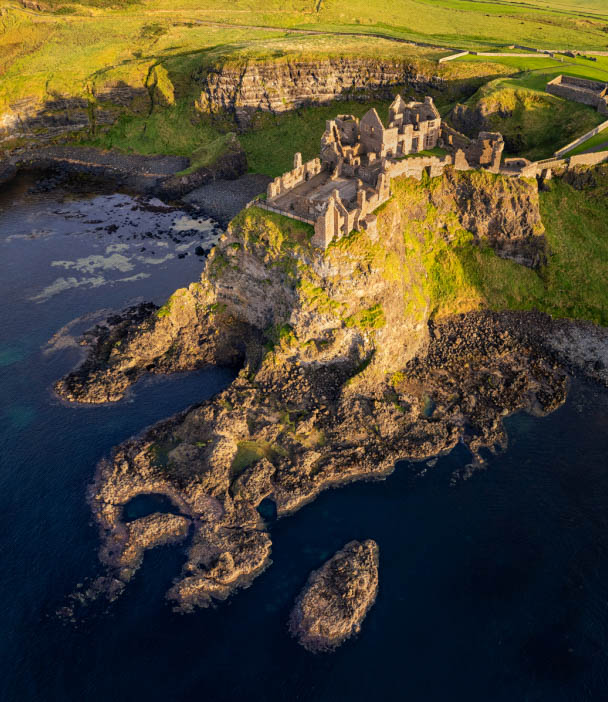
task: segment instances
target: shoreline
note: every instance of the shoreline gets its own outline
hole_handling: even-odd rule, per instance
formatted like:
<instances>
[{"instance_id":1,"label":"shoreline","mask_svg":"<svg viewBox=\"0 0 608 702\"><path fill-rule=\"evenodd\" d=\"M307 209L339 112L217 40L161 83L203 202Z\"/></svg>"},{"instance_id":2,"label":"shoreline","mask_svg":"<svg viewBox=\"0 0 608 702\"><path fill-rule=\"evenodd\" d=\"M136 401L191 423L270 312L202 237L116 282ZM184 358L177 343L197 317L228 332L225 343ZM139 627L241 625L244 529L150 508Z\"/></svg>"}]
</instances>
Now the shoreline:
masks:
<instances>
[{"instance_id":1,"label":"shoreline","mask_svg":"<svg viewBox=\"0 0 608 702\"><path fill-rule=\"evenodd\" d=\"M62 186L67 178L87 178L104 185L104 189L113 188L133 195L160 199L172 206L179 206L186 210L195 211L216 221L224 230L232 219L255 197L264 191L271 180L268 176L247 172L246 159L242 150L219 158L212 168L205 167L187 175L180 176L178 172L188 167L189 161L186 157L132 155L103 151L86 147L47 147L34 152L25 152L0 161L0 187L9 184L22 174L30 173L41 179L58 172L57 184L51 183L50 188Z\"/></svg>"},{"instance_id":2,"label":"shoreline","mask_svg":"<svg viewBox=\"0 0 608 702\"><path fill-rule=\"evenodd\" d=\"M201 547L208 554L201 563L187 567L170 592L171 599L177 599L178 610L188 611L197 606L207 606L215 599L223 599L252 580L269 565L271 536L255 507L267 496L277 505L277 519L288 516L315 499L323 491L360 480L381 480L393 473L401 460L428 461L450 451L460 440L464 440L475 457L481 448L501 443L504 418L522 410L537 414L539 398L532 400L524 386L511 401L504 397L505 406L493 409L491 403L480 408L480 396L472 407L485 427L478 437L469 435L469 417L456 433L444 432L442 418L430 419L437 437L429 444L406 434L394 435L395 446L386 446L384 440L374 448L359 446L344 464L344 449L340 449L340 423L353 421L354 416L339 420L331 399L329 413L322 421L323 426L335 436L322 449L328 463L320 480L291 489L267 481L275 470L265 459L253 464L237 480L245 494L256 495L235 503L208 496L199 504L195 493L177 486L171 477L148 462L150 447L162 445L179 434L184 442L192 441L183 434L184 428L207 417L223 434L232 433L229 427L240 422L237 418L230 419L236 398L241 397L246 386L238 378L232 385L209 400L159 422L118 447L111 461L100 464L89 492L89 503L100 528L102 553L119 548L118 560L101 558L110 569L119 562L125 567L124 554L130 547L125 541L120 514L124 504L137 495L151 492L164 495L185 514L190 515L196 531L200 530L198 542L195 535L188 551L196 564ZM519 378L529 377L528 383L544 399L543 414L548 414L565 402L567 382L558 365L547 356L548 350L534 354L526 341L517 342L511 353L515 354L505 367L504 351L493 362L489 356L482 362L483 366L497 362L505 370L511 362L522 367ZM496 330L523 327L538 340L552 331L552 323L544 319L546 327L539 333L538 315L530 312L503 316L504 327L496 326ZM235 530L242 535L255 533L262 541L247 555L249 548L242 552L239 539L229 547ZM245 412L260 415L267 411L260 404L261 398L254 393L245 403ZM211 574L215 568L225 569L225 562L216 560L223 552L232 564L219 580ZM208 544L212 534L225 534L215 548ZM126 473L116 471L120 465L133 467ZM529 357L522 366L517 357L522 353ZM469 338L474 339L476 322L474 318ZM177 457L181 450L177 446L168 453ZM546 372L548 385L537 384ZM424 373L414 372L412 378L424 378ZM129 566L129 574L138 565L134 560ZM148 466L142 474L136 465ZM247 481L255 485L253 494ZM466 326L470 320L462 319L461 323ZM502 317L496 314L497 326ZM424 365L430 354L421 359ZM468 394L465 383L463 397ZM539 362L540 376L535 369Z\"/></svg>"}]
</instances>

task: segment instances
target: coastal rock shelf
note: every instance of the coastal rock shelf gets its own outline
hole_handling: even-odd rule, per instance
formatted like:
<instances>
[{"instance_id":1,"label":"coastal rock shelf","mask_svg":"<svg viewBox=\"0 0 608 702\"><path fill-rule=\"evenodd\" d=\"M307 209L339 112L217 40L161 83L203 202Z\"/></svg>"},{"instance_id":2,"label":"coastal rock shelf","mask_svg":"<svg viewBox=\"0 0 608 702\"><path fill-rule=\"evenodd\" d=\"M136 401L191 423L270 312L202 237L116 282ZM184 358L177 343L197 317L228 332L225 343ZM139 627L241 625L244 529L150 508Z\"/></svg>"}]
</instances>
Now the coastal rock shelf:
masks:
<instances>
[{"instance_id":1,"label":"coastal rock shelf","mask_svg":"<svg viewBox=\"0 0 608 702\"><path fill-rule=\"evenodd\" d=\"M94 403L120 399L132 383L145 374L190 370L209 364L240 366L236 380L216 397L160 423L118 447L112 459L101 463L88 497L102 536L101 552L115 593L117 580L126 583L141 562L141 549L175 537L190 522L192 535L184 567L167 594L180 612L209 605L246 586L271 563L271 535L257 508L263 500L272 499L279 518L297 510L327 488L360 479L388 476L399 459L425 459L450 450L463 440L477 457L480 449L506 443L502 418L521 409L546 414L565 400L568 377L545 341L553 326L550 318L537 314L477 312L430 321L430 301L423 283L426 269L404 245L404 222L421 221L428 232L428 192L420 188L406 198L403 193L387 204L380 217L378 241L356 232L320 252L310 244L311 230L298 222L251 207L237 216L210 256L200 281L176 292L163 307L134 310L98 335L89 336L90 354L86 363L55 386L65 399ZM453 199L450 212L434 207L437 236L450 236L453 220L475 219L480 244L492 239L491 223L503 208L502 178L494 175L476 183L480 196ZM177 507L181 517L165 524L124 524L123 506L142 492L163 495ZM537 208L536 192L525 182L508 181L513 203ZM513 238L537 238L536 219L513 217ZM468 173L437 181L448 192L468 184Z\"/></svg>"},{"instance_id":2,"label":"coastal rock shelf","mask_svg":"<svg viewBox=\"0 0 608 702\"><path fill-rule=\"evenodd\" d=\"M378 546L374 540L367 540L363 543L355 541L349 542L320 568L310 574L307 584L297 599L289 619L289 630L302 646L312 652L329 652L341 645L344 641L360 631L361 625L377 596L379 551Z\"/></svg>"}]
</instances>

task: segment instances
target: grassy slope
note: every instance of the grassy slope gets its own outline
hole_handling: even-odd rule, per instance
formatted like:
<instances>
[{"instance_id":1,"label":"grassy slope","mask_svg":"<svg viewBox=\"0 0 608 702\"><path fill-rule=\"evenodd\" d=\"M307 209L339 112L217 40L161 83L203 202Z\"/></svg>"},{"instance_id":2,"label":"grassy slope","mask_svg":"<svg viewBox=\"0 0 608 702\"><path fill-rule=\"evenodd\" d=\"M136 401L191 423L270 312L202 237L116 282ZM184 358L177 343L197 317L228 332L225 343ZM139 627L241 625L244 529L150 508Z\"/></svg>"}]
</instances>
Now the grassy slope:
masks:
<instances>
[{"instance_id":1,"label":"grassy slope","mask_svg":"<svg viewBox=\"0 0 608 702\"><path fill-rule=\"evenodd\" d=\"M317 13L313 0L266 0L262 3L236 0L227 6L224 0L210 0L203 5L193 0L154 0L117 7L98 7L104 0L96 0L91 7L50 0L51 6L75 9L77 14L55 15L24 12L16 3L3 0L0 7L12 9L3 13L0 24L0 70L5 73L0 97L0 108L4 94L13 97L43 90L48 78L53 89L61 92L110 73L123 79L140 78L155 61L191 55L204 63L231 56L252 56L276 58L286 53L305 52L316 55L344 52L399 55L405 53L411 56L414 48L390 42L363 41L354 37L341 38L338 44L334 37L286 35L279 30L240 28L229 24L243 23L279 27L308 27L318 30L383 33L388 36L413 37L428 42L453 46L475 45L491 47L511 41L537 45L603 49L608 46L608 12L605 20L574 17L562 13L530 10L517 3L484 3L461 0L405 0L398 2L353 0L346 5L335 0L323 0ZM195 24L200 20L225 24L221 26Z\"/></svg>"},{"instance_id":2,"label":"grassy slope","mask_svg":"<svg viewBox=\"0 0 608 702\"><path fill-rule=\"evenodd\" d=\"M114 127L92 139L87 136L84 142L97 146L144 153L171 153L187 155L207 144L221 144L226 132L234 129L234 123L228 120L223 121L202 116L194 108L194 101L198 96L197 85L180 86L180 76L193 74L199 62L199 57L185 56L164 61L168 78L176 83L174 92L177 97L173 106L158 105L151 114L125 114ZM337 112L361 115L374 106L385 120L388 115L388 101L364 102L345 101L335 104L305 108L293 112L274 115L262 112L255 121L253 130L238 136L247 154L250 171L277 176L292 166L294 151L301 151L305 159L318 155L319 142L327 119L334 117ZM481 63L454 66L449 64L441 68L427 64L425 59L416 56L407 60L418 61L431 73L440 71L448 80L459 81L470 79L479 83L507 69L498 65ZM367 52L385 50L386 41L376 46L373 41L356 39L345 43L345 54L353 50L353 55L360 55L359 44L367 44ZM454 103L449 90L436 95L437 105L445 114ZM310 40L298 43L302 55Z\"/></svg>"},{"instance_id":3,"label":"grassy slope","mask_svg":"<svg viewBox=\"0 0 608 702\"><path fill-rule=\"evenodd\" d=\"M407 222L404 234L411 260L419 260L420 269L426 272L420 279L420 295L430 299L433 313L438 316L481 308L522 310L537 309L554 316L587 319L599 324L608 325L608 238L604 235L608 213L608 167L598 170L598 186L580 192L560 181L553 181L550 191L541 193L541 210L550 252L548 264L537 272L511 261L499 258L490 248L481 249L472 243L470 235L457 227L450 234L455 238L449 244L444 240L445 232L434 231L432 212L423 219L412 219ZM413 203L426 201L424 189L432 185L433 181L420 184L410 178L393 182L396 201L408 206ZM490 187L494 176L480 173Z\"/></svg>"},{"instance_id":4,"label":"grassy slope","mask_svg":"<svg viewBox=\"0 0 608 702\"><path fill-rule=\"evenodd\" d=\"M545 90L547 83L560 73L608 82L608 57L600 57L594 62L581 58L561 57L557 59L545 58L504 57L497 58L471 56L456 61L473 65L491 60L499 64L520 71L515 76L490 81L465 103L472 108L479 105L492 114L490 120L492 128L504 134L509 155L522 155L533 160L548 157L558 149L597 125L604 120L594 109L550 95Z\"/></svg>"},{"instance_id":5,"label":"grassy slope","mask_svg":"<svg viewBox=\"0 0 608 702\"><path fill-rule=\"evenodd\" d=\"M486 48L507 41L541 45L568 45L602 47L608 44L608 20L571 15L573 11L596 11L593 2L568 9L556 2L552 11L544 0L542 12L521 3L449 0L402 0L398 3L353 1L346 4L331 0L319 3L308 0L266 0L262 3L249 0L236 0L228 6L221 0L210 0L203 5L193 0L150 0L140 3L93 0L84 4L51 0L47 3L60 14L26 12L12 0L4 0L0 24L0 112L23 98L38 100L40 104L59 96L76 96L91 100L92 94L105 86L122 83L142 89L150 86L150 75L159 65L165 72L175 103L149 114L144 91L139 103L117 109L126 115L106 137L95 136L97 145L147 153L189 154L200 149L199 162L209 162L219 151L229 126L201 122L191 108L196 88L192 76L219 63L259 59L283 60L291 56L322 57L340 55L388 57L424 61L435 60L443 52L371 37L343 36L338 42L334 33L311 35L286 33L282 28L309 27L316 31L376 33L452 45L473 45ZM274 174L291 162L291 155L281 154L284 139L296 139L305 153L310 140L317 145L321 112L310 112L307 116L261 123L258 138L245 138L254 169ZM487 60L437 66L448 78L478 72ZM501 71L521 69L516 58L495 64ZM546 59L534 59L537 68L547 67ZM255 29L234 26L238 24L266 25Z\"/></svg>"}]
</instances>

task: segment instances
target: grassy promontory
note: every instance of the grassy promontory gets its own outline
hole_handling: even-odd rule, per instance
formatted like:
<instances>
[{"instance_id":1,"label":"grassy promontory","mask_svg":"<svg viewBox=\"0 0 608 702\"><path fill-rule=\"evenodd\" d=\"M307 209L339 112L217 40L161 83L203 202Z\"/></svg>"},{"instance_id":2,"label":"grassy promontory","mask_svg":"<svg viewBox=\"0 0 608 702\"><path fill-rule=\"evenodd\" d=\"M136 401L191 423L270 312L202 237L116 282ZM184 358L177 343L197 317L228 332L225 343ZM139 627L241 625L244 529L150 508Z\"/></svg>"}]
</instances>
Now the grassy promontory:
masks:
<instances>
[{"instance_id":1,"label":"grassy promontory","mask_svg":"<svg viewBox=\"0 0 608 702\"><path fill-rule=\"evenodd\" d=\"M421 214L405 221L404 238L409 254L408 261L415 262L422 274L417 274L419 296L429 300L434 316L440 316L479 309L504 310L538 310L556 317L585 319L604 326L608 325L608 239L606 235L608 180L608 166L581 172L580 178L586 183L583 190L568 184L567 179L555 179L548 190L539 193L540 207L548 248L547 262L536 270L498 256L490 246L475 244L472 234L455 225L450 232L436 227L426 190L440 187L440 178L420 183L411 179L401 179L393 183L394 197L380 213L381 222L390 219L392 208L401 208L410 212L419 207ZM485 186L490 193L498 176L479 173L476 177L485 181Z\"/></svg>"}]
</instances>

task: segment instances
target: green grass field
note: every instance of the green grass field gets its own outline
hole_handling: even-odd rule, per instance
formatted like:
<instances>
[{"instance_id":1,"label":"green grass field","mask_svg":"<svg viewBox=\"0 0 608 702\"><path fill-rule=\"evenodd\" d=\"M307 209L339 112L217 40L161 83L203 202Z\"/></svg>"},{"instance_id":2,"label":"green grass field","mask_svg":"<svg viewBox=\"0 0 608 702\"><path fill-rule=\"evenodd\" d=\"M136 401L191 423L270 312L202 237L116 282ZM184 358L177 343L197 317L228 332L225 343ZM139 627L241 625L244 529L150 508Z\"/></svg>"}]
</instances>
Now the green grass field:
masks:
<instances>
[{"instance_id":1,"label":"green grass field","mask_svg":"<svg viewBox=\"0 0 608 702\"><path fill-rule=\"evenodd\" d=\"M572 149L566 153L566 156L572 156L584 153L593 150L608 150L608 126L598 134L590 138L590 139L579 146Z\"/></svg>"},{"instance_id":2,"label":"green grass field","mask_svg":"<svg viewBox=\"0 0 608 702\"><path fill-rule=\"evenodd\" d=\"M190 0L155 0L147 3L124 3L121 9L112 9L113 13L136 15L143 11L160 16L171 13L175 17L239 24L348 32L376 33L451 46L492 46L513 43L549 48L572 45L581 48L603 48L607 44L604 30L608 15L608 11L599 0L563 3L558 0L543 0L531 3L502 0L401 0L397 3L386 0L351 0L347 3L336 0L267 0L258 3L247 0L235 0L229 4L221 0L209 0L203 4ZM92 0L85 10L97 14L102 11L100 5L112 5L111 0ZM79 8L78 4L68 0L49 0L56 7Z\"/></svg>"},{"instance_id":3,"label":"green grass field","mask_svg":"<svg viewBox=\"0 0 608 702\"><path fill-rule=\"evenodd\" d=\"M522 89L542 91L547 81L561 72L595 78L608 77L608 57L600 57L596 62L574 59L472 57L438 66L436 60L450 52L445 48L502 49L509 43L551 48L608 49L608 9L598 0L547 0L512 2L505 0L412 0L340 3L335 0L236 0L228 5L222 0L210 0L204 4L190 0L122 0L47 0L44 13L25 9L14 0L0 0L0 116L16 104L44 105L60 98L78 97L96 105L96 94L122 84L139 90L142 97L128 105L109 105L121 119L106 133L86 134L88 143L140 153L196 154L196 163L203 164L213 161L234 125L213 123L195 113L192 106L197 96L197 77L218 64L262 60L282 61L296 57L319 58L343 55L406 59L419 65L424 71L457 80L510 73L515 75L494 85L497 90ZM296 114L260 119L255 131L242 136L252 169L274 175L287 166L296 147L306 155L315 154L327 109L314 107ZM512 133L513 144L518 131L529 135L528 142L513 151L532 156L547 155L548 144L556 140L565 143L592 124L592 117L574 108L520 94L516 113L495 126ZM546 134L552 110L555 114L554 135ZM390 38L434 44L432 48L395 41ZM347 109L360 114L360 104ZM446 99L442 113L451 106Z\"/></svg>"}]
</instances>

